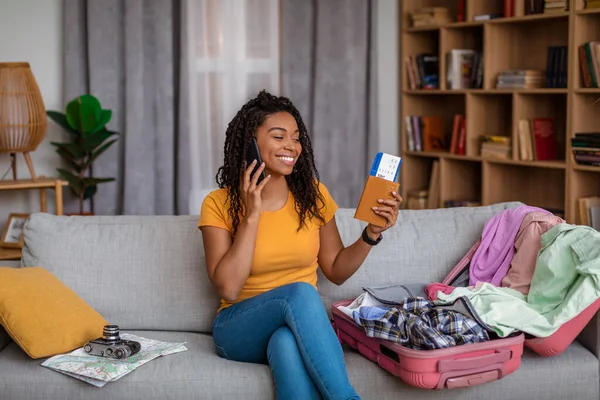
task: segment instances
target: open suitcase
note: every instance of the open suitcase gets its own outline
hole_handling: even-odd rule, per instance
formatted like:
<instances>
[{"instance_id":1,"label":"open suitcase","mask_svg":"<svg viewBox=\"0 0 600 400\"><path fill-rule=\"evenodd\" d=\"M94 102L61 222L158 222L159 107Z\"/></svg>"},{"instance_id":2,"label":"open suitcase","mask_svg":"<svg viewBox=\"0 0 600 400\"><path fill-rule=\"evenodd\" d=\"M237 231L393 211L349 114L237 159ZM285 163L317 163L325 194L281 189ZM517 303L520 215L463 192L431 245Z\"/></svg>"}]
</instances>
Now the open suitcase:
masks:
<instances>
[{"instance_id":1,"label":"open suitcase","mask_svg":"<svg viewBox=\"0 0 600 400\"><path fill-rule=\"evenodd\" d=\"M417 350L383 339L377 339L367 336L363 328L350 317L337 308L341 306L348 306L352 300L334 303L332 307L333 327L341 343L346 344L406 383L418 388L433 389L468 387L500 379L518 369L520 365L523 348L524 336L521 334L506 338L433 350Z\"/></svg>"},{"instance_id":2,"label":"open suitcase","mask_svg":"<svg viewBox=\"0 0 600 400\"><path fill-rule=\"evenodd\" d=\"M600 299L598 299L577 316L564 324L554 333L548 337L540 338L526 336L524 344L526 346L538 354L544 356L552 356L557 355L565 351L568 347L577 337L594 316L600 309ZM447 276L442 283L448 285L457 287L468 285L468 279L470 262L480 243L478 240L467 253L452 270Z\"/></svg>"}]
</instances>

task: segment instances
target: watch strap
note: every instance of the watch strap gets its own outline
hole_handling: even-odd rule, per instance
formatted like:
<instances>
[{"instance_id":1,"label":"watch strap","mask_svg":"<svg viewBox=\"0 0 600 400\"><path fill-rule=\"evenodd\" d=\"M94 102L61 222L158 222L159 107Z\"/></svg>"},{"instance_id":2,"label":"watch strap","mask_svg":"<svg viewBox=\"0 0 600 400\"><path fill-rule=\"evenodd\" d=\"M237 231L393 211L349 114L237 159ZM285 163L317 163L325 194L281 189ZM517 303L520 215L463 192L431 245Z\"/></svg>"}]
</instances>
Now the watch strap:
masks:
<instances>
[{"instance_id":1,"label":"watch strap","mask_svg":"<svg viewBox=\"0 0 600 400\"><path fill-rule=\"evenodd\" d=\"M367 232L367 228L365 227L362 232L362 234L361 236L363 241L372 246L374 246L380 243L383 237L382 233L377 240L374 240L370 238Z\"/></svg>"}]
</instances>

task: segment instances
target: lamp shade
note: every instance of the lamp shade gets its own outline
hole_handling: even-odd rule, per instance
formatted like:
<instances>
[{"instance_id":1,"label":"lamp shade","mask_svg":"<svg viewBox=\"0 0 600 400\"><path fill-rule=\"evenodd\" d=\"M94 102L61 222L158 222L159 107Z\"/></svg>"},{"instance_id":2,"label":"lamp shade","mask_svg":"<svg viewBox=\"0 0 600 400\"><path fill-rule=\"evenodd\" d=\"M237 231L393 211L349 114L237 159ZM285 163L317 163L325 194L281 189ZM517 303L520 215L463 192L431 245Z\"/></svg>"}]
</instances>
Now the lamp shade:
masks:
<instances>
[{"instance_id":1,"label":"lamp shade","mask_svg":"<svg viewBox=\"0 0 600 400\"><path fill-rule=\"evenodd\" d=\"M35 150L44 138L47 127L47 117L44 103L38 86L28 63L24 62L16 62L12 63L0 63L0 153L27 153Z\"/></svg>"}]
</instances>

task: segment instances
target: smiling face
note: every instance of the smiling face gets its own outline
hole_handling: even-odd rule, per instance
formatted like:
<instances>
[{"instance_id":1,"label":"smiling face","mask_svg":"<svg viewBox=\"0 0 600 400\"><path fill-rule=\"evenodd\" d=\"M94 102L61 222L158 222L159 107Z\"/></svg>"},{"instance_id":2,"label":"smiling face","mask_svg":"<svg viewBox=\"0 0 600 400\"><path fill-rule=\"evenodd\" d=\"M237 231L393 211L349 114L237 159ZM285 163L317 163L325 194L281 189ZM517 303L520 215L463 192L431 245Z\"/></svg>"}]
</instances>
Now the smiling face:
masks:
<instances>
[{"instance_id":1,"label":"smiling face","mask_svg":"<svg viewBox=\"0 0 600 400\"><path fill-rule=\"evenodd\" d=\"M292 115L286 112L279 112L265 118L264 122L257 130L256 137L261 157L265 165L265 170L267 174L271 174L273 177L289 175L293 172L293 168L302 152L302 148L299 137L299 130L296 121Z\"/></svg>"}]
</instances>

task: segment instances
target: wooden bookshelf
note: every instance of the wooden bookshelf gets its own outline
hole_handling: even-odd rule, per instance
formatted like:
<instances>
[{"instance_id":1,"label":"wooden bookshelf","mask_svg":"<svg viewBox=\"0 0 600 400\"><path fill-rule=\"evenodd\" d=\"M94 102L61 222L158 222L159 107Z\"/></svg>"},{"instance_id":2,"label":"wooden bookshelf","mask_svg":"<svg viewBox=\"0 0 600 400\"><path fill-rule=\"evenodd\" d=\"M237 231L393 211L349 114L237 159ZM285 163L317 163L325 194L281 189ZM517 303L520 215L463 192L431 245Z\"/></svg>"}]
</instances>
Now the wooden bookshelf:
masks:
<instances>
[{"instance_id":1,"label":"wooden bookshelf","mask_svg":"<svg viewBox=\"0 0 600 400\"><path fill-rule=\"evenodd\" d=\"M476 14L503 13L504 0L465 0L465 21L457 22L459 0L403 0L401 12L401 98L402 194L405 199L411 191L428 189L433 163L439 160L440 192L438 207L444 207L446 200L471 200L486 205L507 201L521 201L527 204L555 210L562 210L568 223L578 223L578 198L586 196L600 196L600 167L577 164L571 154L570 139L578 132L600 132L600 88L583 88L577 46L590 41L600 41L600 9L584 10L584 0L571 0L567 11L526 15L517 6L515 16L479 21L473 20ZM410 151L406 116L442 116L449 143L455 114L462 114L466 117L465 154L460 155L444 151ZM498 73L511 69L527 69L546 70L549 46L567 46L567 66L566 87L547 87L531 89L495 89ZM522 161L519 152L519 119L553 117L559 159L547 161ZM448 89L446 79L447 63L446 54L453 49L471 49L483 53L482 88ZM411 89L406 57L431 52L439 57L439 87L434 89ZM410 11L434 6L447 7L454 20L439 26L410 27ZM484 135L499 135L511 138L511 151L508 159L482 157L479 149Z\"/></svg>"}]
</instances>

